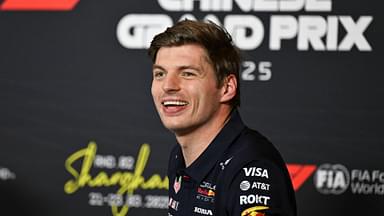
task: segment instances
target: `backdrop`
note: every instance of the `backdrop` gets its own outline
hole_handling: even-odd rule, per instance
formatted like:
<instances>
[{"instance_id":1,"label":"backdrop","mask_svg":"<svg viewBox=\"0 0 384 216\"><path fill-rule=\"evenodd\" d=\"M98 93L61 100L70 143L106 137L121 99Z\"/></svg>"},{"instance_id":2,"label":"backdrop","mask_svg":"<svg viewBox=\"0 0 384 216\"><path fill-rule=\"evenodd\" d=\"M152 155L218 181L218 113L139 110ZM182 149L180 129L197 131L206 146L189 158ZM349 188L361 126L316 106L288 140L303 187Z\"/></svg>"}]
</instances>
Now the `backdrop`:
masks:
<instances>
[{"instance_id":1,"label":"backdrop","mask_svg":"<svg viewBox=\"0 0 384 216\"><path fill-rule=\"evenodd\" d=\"M87 0L0 0L0 215L72 216L77 215L107 216L166 215L168 206L166 169L169 150L176 143L172 134L163 128L155 110L150 93L151 77L151 63L145 51L152 36L181 19L209 19L223 26L231 33L243 56L241 79L242 103L240 112L248 125L266 135L280 150L287 163L296 192L299 215L306 216L339 215L383 215L384 177L383 121L384 117L383 87L384 75L381 68L383 57L384 20L379 1L317 0L145 0L138 1L118 0L111 1Z\"/></svg>"}]
</instances>

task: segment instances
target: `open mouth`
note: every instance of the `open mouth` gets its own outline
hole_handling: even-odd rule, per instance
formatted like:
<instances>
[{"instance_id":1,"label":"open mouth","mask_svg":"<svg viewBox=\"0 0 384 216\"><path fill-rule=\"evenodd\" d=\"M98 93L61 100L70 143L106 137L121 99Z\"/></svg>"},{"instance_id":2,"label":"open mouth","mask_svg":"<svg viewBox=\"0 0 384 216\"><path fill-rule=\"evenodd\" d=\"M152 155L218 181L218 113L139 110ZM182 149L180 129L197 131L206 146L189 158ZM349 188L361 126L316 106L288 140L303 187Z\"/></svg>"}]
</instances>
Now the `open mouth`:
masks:
<instances>
[{"instance_id":1,"label":"open mouth","mask_svg":"<svg viewBox=\"0 0 384 216\"><path fill-rule=\"evenodd\" d=\"M168 101L163 101L162 104L163 106L168 107L180 107L188 105L188 102L179 100L166 100Z\"/></svg>"}]
</instances>

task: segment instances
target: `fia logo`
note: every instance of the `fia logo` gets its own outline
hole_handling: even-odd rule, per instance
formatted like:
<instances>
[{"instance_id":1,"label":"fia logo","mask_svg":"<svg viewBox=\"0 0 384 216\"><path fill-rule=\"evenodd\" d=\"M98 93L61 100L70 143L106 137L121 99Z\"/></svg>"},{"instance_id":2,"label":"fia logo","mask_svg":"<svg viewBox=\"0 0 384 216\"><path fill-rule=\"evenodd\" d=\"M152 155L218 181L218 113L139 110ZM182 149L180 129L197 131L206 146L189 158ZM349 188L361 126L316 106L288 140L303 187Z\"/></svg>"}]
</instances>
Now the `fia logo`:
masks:
<instances>
[{"instance_id":1,"label":"fia logo","mask_svg":"<svg viewBox=\"0 0 384 216\"><path fill-rule=\"evenodd\" d=\"M340 164L334 164L336 165L328 164L324 164L320 166L319 167L314 176L314 183L316 188L320 193L327 194L340 194L346 191L349 186L350 182L350 176L348 171L346 167Z\"/></svg>"}]
</instances>

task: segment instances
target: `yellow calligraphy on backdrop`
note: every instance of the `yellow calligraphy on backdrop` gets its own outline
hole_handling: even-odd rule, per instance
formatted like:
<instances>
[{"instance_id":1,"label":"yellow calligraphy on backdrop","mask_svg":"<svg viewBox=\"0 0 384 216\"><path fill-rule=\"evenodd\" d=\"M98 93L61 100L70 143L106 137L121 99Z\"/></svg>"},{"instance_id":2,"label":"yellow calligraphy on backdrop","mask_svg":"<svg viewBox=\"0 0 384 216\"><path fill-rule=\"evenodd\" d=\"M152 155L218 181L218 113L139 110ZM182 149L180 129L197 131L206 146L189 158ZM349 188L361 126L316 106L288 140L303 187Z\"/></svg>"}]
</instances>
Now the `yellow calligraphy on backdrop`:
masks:
<instances>
[{"instance_id":1,"label":"yellow calligraphy on backdrop","mask_svg":"<svg viewBox=\"0 0 384 216\"><path fill-rule=\"evenodd\" d=\"M88 187L92 188L97 187L104 187L119 186L117 194L121 195L126 194L131 195L138 189L148 190L153 189L164 189L168 190L168 183L169 181L167 175L163 178L158 174L154 174L147 179L142 175L147 163L150 153L150 146L147 144L143 144L140 149L133 172L116 172L110 175L102 171L94 176L90 175L90 171L96 155L97 146L95 142L90 142L87 148L78 151L69 156L65 162L65 168L74 178L67 181L64 186L65 193L72 194L84 187ZM129 209L129 205L125 205L119 209L117 206L112 206L112 212L114 216L125 216ZM80 159L83 159L80 172L77 171L72 165Z\"/></svg>"}]
</instances>

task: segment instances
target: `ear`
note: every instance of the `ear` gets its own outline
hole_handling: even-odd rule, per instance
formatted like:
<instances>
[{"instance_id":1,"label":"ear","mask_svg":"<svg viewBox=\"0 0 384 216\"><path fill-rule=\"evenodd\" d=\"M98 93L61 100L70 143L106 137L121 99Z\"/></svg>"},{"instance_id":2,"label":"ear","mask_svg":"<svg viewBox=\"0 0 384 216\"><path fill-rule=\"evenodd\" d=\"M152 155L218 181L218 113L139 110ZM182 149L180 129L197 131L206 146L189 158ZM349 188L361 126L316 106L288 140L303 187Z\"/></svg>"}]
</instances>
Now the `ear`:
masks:
<instances>
[{"instance_id":1,"label":"ear","mask_svg":"<svg viewBox=\"0 0 384 216\"><path fill-rule=\"evenodd\" d=\"M234 74L229 74L224 81L222 88L222 94L220 102L224 103L228 102L233 98L235 97L237 90L238 85L236 77Z\"/></svg>"}]
</instances>

